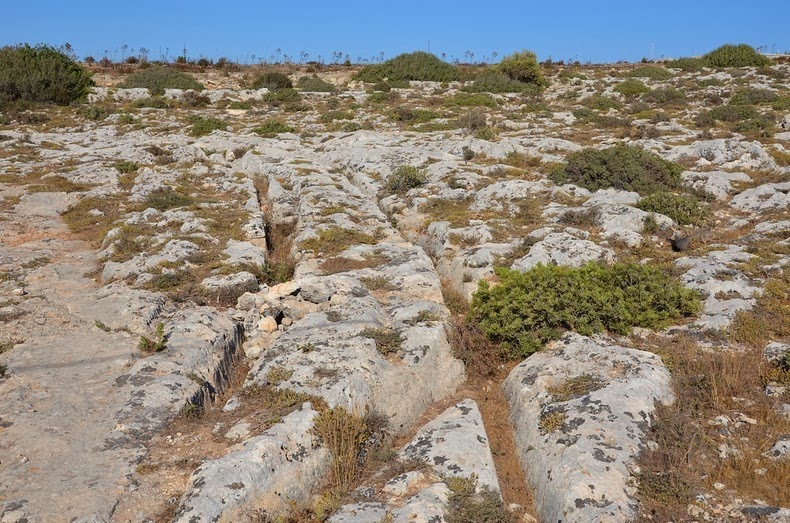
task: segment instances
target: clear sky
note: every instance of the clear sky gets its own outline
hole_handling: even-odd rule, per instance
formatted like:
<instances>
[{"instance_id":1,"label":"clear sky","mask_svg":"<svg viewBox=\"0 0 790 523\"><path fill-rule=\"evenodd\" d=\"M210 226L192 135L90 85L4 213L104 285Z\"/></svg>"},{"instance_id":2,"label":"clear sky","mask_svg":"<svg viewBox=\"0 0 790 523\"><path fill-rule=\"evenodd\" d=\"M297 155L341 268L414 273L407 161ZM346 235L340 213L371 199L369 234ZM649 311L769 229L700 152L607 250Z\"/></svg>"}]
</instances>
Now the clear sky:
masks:
<instances>
[{"instance_id":1,"label":"clear sky","mask_svg":"<svg viewBox=\"0 0 790 523\"><path fill-rule=\"evenodd\" d=\"M701 54L725 43L747 43L755 47L764 46L768 52L790 52L790 0L737 1L731 0L639 0L447 1L443 0L347 1L281 0L277 1L165 0L38 0L16 1L5 0L0 10L0 45L23 43L70 44L80 58L90 55L98 59L105 55L119 61L122 54L138 53L141 47L149 49L149 59L174 58L186 47L188 57L229 58L243 62L278 57L277 49L295 59L331 61L333 51L350 55L352 61L424 49L466 62L470 51L474 62L522 49L534 50L541 61L547 58L598 62L636 61L644 57L675 57Z\"/></svg>"}]
</instances>

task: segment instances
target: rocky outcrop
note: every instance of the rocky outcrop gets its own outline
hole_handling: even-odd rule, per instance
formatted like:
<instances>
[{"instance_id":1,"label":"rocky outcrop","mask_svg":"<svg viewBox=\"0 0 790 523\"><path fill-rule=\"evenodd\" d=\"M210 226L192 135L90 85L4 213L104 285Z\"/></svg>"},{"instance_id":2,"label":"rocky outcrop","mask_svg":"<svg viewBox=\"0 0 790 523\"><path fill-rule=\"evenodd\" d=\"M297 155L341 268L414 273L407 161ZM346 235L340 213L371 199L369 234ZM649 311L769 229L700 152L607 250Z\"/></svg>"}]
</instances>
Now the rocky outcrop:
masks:
<instances>
[{"instance_id":1,"label":"rocky outcrop","mask_svg":"<svg viewBox=\"0 0 790 523\"><path fill-rule=\"evenodd\" d=\"M657 402L670 402L672 398L669 373L657 355L616 345L602 338L591 339L572 333L521 363L512 371L503 385L511 410L521 462L530 484L535 490L536 507L542 521L584 522L595 521L632 521L637 515L636 487L632 473L635 460L645 445L651 415Z\"/></svg>"}]
</instances>

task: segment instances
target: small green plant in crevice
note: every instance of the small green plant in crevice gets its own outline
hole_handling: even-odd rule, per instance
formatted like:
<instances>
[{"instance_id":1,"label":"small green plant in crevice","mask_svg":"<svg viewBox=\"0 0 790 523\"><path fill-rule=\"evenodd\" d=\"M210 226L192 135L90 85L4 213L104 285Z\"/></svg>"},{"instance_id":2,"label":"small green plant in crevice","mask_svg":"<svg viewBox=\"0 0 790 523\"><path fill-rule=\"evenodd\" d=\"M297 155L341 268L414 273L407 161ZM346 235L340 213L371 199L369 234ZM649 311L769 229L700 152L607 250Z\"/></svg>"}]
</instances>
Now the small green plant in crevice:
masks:
<instances>
[{"instance_id":1,"label":"small green plant in crevice","mask_svg":"<svg viewBox=\"0 0 790 523\"><path fill-rule=\"evenodd\" d=\"M395 353L399 350L404 339L398 332L387 328L376 328L368 327L359 333L360 336L369 338L374 340L378 352L385 356L391 354Z\"/></svg>"},{"instance_id":2,"label":"small green plant in crevice","mask_svg":"<svg viewBox=\"0 0 790 523\"><path fill-rule=\"evenodd\" d=\"M399 287L386 278L378 276L379 277L363 277L359 280L371 291L380 291L384 292L397 290Z\"/></svg>"},{"instance_id":3,"label":"small green plant in crevice","mask_svg":"<svg viewBox=\"0 0 790 523\"><path fill-rule=\"evenodd\" d=\"M148 194L144 202L146 206L162 211L178 207L183 207L193 203L193 198L177 191L169 187L165 187L156 189Z\"/></svg>"},{"instance_id":4,"label":"small green plant in crevice","mask_svg":"<svg viewBox=\"0 0 790 523\"><path fill-rule=\"evenodd\" d=\"M590 148L569 154L566 158L566 165L551 171L550 178L557 184L572 183L593 191L608 188L632 191L645 195L678 187L681 181L682 166L666 160L653 153L636 146L626 145L617 145L606 149L600 150Z\"/></svg>"},{"instance_id":5,"label":"small green plant in crevice","mask_svg":"<svg viewBox=\"0 0 790 523\"><path fill-rule=\"evenodd\" d=\"M0 364L0 379L4 378L7 376L8 368L5 364Z\"/></svg>"},{"instance_id":6,"label":"small green plant in crevice","mask_svg":"<svg viewBox=\"0 0 790 523\"><path fill-rule=\"evenodd\" d=\"M154 340L144 335L139 338L138 349L143 352L150 353L162 352L167 348L166 343L166 336L164 328L164 324L160 322L156 327Z\"/></svg>"},{"instance_id":7,"label":"small green plant in crevice","mask_svg":"<svg viewBox=\"0 0 790 523\"><path fill-rule=\"evenodd\" d=\"M291 378L293 374L293 370L286 368L282 366L273 366L267 373L266 377L266 381L271 385L277 385Z\"/></svg>"},{"instance_id":8,"label":"small green plant in crevice","mask_svg":"<svg viewBox=\"0 0 790 523\"><path fill-rule=\"evenodd\" d=\"M364 418L351 414L341 407L336 407L329 409L325 409L316 417L312 431L324 446L329 450L331 457L331 476L330 480L332 487L345 492L349 490L358 475L360 461L364 445L370 434Z\"/></svg>"},{"instance_id":9,"label":"small green plant in crevice","mask_svg":"<svg viewBox=\"0 0 790 523\"><path fill-rule=\"evenodd\" d=\"M444 515L444 522L449 523L516 523L517 517L506 508L499 494L487 486L477 489L477 478L474 474L468 478L454 476L446 478L444 482L448 487L450 491L448 498L447 510Z\"/></svg>"},{"instance_id":10,"label":"small green plant in crevice","mask_svg":"<svg viewBox=\"0 0 790 523\"><path fill-rule=\"evenodd\" d=\"M542 434L545 434L561 430L565 427L567 416L564 411L556 410L558 411L551 411L541 414L538 425Z\"/></svg>"},{"instance_id":11,"label":"small green plant in crevice","mask_svg":"<svg viewBox=\"0 0 790 523\"><path fill-rule=\"evenodd\" d=\"M428 180L427 176L423 170L411 165L403 165L395 168L387 179L386 187L389 192L398 194L402 194L411 189L419 187L425 184Z\"/></svg>"},{"instance_id":12,"label":"small green plant in crevice","mask_svg":"<svg viewBox=\"0 0 790 523\"><path fill-rule=\"evenodd\" d=\"M563 332L570 330L586 335L607 330L619 334L628 334L633 327L661 328L673 321L696 313L699 308L699 298L696 292L685 288L657 267L632 263L620 263L609 266L593 263L579 267L547 266L539 265L523 273L503 268L495 268L500 283L492 287L485 281L480 282L471 302L469 319L479 324L481 330L494 341L502 344L513 359L521 359L541 348L545 342L559 338Z\"/></svg>"},{"instance_id":13,"label":"small green plant in crevice","mask_svg":"<svg viewBox=\"0 0 790 523\"><path fill-rule=\"evenodd\" d=\"M227 126L227 123L219 119L211 117L204 117L198 116L189 119L193 124L190 130L190 135L196 137L206 136L216 130L226 130Z\"/></svg>"},{"instance_id":14,"label":"small green plant in crevice","mask_svg":"<svg viewBox=\"0 0 790 523\"><path fill-rule=\"evenodd\" d=\"M680 225L698 225L711 214L706 204L691 196L679 195L667 192L658 192L650 195L640 201L636 207L647 212L661 214L667 216Z\"/></svg>"},{"instance_id":15,"label":"small green plant in crevice","mask_svg":"<svg viewBox=\"0 0 790 523\"><path fill-rule=\"evenodd\" d=\"M140 166L136 162L130 161L118 161L113 164L113 167L121 174L126 174L134 172L138 170Z\"/></svg>"},{"instance_id":16,"label":"small green plant in crevice","mask_svg":"<svg viewBox=\"0 0 790 523\"><path fill-rule=\"evenodd\" d=\"M551 395L553 400L557 402L563 402L584 396L603 387L605 382L589 374L585 373L580 375L566 380L554 385L547 387L546 391Z\"/></svg>"},{"instance_id":17,"label":"small green plant in crevice","mask_svg":"<svg viewBox=\"0 0 790 523\"><path fill-rule=\"evenodd\" d=\"M370 245L375 244L377 240L374 236L361 232L343 228L336 226L320 230L317 237L306 240L301 243L301 248L314 251L316 253L323 253L326 255L336 255L353 245L364 244Z\"/></svg>"},{"instance_id":18,"label":"small green plant in crevice","mask_svg":"<svg viewBox=\"0 0 790 523\"><path fill-rule=\"evenodd\" d=\"M94 326L105 332L111 332L111 328L109 327L101 321L99 320L95 320L94 322Z\"/></svg>"}]
</instances>

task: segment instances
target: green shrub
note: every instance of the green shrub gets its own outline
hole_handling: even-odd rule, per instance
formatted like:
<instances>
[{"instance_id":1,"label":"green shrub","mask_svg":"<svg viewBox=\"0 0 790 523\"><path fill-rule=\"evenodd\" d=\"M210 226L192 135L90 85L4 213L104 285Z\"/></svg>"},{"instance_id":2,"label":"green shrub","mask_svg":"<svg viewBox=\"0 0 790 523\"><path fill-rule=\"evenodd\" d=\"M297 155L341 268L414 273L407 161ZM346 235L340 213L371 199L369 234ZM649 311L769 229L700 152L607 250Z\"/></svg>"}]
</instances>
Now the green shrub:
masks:
<instances>
[{"instance_id":1,"label":"green shrub","mask_svg":"<svg viewBox=\"0 0 790 523\"><path fill-rule=\"evenodd\" d=\"M283 88L267 93L264 97L264 101L274 106L277 106L284 103L295 103L301 100L300 94L294 88Z\"/></svg>"},{"instance_id":2,"label":"green shrub","mask_svg":"<svg viewBox=\"0 0 790 523\"><path fill-rule=\"evenodd\" d=\"M424 185L427 181L427 177L424 172L416 167L408 165L403 165L396 168L387 179L387 188L390 193L404 193L411 189Z\"/></svg>"},{"instance_id":3,"label":"green shrub","mask_svg":"<svg viewBox=\"0 0 790 523\"><path fill-rule=\"evenodd\" d=\"M667 105L684 103L686 100L686 96L682 91L672 88L658 88L645 93L641 98L642 101L658 105Z\"/></svg>"},{"instance_id":4,"label":"green shrub","mask_svg":"<svg viewBox=\"0 0 790 523\"><path fill-rule=\"evenodd\" d=\"M639 202L636 207L647 212L662 214L671 218L677 223L681 225L699 224L700 221L709 215L709 211L708 206L691 196L679 195L668 192L657 192L646 197Z\"/></svg>"},{"instance_id":5,"label":"green shrub","mask_svg":"<svg viewBox=\"0 0 790 523\"><path fill-rule=\"evenodd\" d=\"M564 331L572 330L586 336L607 330L619 334L628 334L633 327L661 328L683 316L691 315L699 309L699 299L696 293L685 288L656 267L631 263L620 263L608 267L597 263L590 263L579 268L539 265L524 273L501 268L495 270L501 283L492 287L482 279L472 299L468 319L477 322L484 333L493 340L503 344L513 358L522 358L538 350L548 341L559 338Z\"/></svg>"},{"instance_id":6,"label":"green shrub","mask_svg":"<svg viewBox=\"0 0 790 523\"><path fill-rule=\"evenodd\" d=\"M390 81L430 81L445 82L456 81L460 79L459 71L456 67L441 60L433 54L419 51L403 54L379 64L369 65L363 68L353 76L354 80L372 83L381 82L386 78Z\"/></svg>"},{"instance_id":7,"label":"green shrub","mask_svg":"<svg viewBox=\"0 0 790 523\"><path fill-rule=\"evenodd\" d=\"M190 89L198 91L202 91L205 87L197 81L194 77L178 70L163 66L154 66L149 68L141 70L130 75L119 86L123 88L147 88L154 95L163 95L166 89Z\"/></svg>"},{"instance_id":8,"label":"green shrub","mask_svg":"<svg viewBox=\"0 0 790 523\"><path fill-rule=\"evenodd\" d=\"M625 76L629 77L648 78L655 80L667 80L672 78L672 73L662 66L654 65L647 65L638 67L626 73Z\"/></svg>"},{"instance_id":9,"label":"green shrub","mask_svg":"<svg viewBox=\"0 0 790 523\"><path fill-rule=\"evenodd\" d=\"M681 58L673 60L666 63L666 67L670 68L679 69L689 72L698 71L702 69L705 65L704 59L699 58Z\"/></svg>"},{"instance_id":10,"label":"green shrub","mask_svg":"<svg viewBox=\"0 0 790 523\"><path fill-rule=\"evenodd\" d=\"M394 120L407 123L414 124L426 123L437 118L441 117L441 114L435 111L427 109L414 109L406 107L396 107L393 111L391 116Z\"/></svg>"},{"instance_id":11,"label":"green shrub","mask_svg":"<svg viewBox=\"0 0 790 523\"><path fill-rule=\"evenodd\" d=\"M594 95L584 99L582 103L585 107L601 111L607 111L612 108L618 109L622 106L617 100L604 96Z\"/></svg>"},{"instance_id":12,"label":"green shrub","mask_svg":"<svg viewBox=\"0 0 790 523\"><path fill-rule=\"evenodd\" d=\"M186 206L192 203L193 199L189 196L176 191L169 187L165 187L153 191L147 195L145 202L146 207L150 207L162 212L173 208Z\"/></svg>"},{"instance_id":13,"label":"green shrub","mask_svg":"<svg viewBox=\"0 0 790 523\"><path fill-rule=\"evenodd\" d=\"M627 79L614 88L614 91L619 93L627 97L637 96L637 95L648 92L649 90L645 84L639 80L633 79Z\"/></svg>"},{"instance_id":14,"label":"green shrub","mask_svg":"<svg viewBox=\"0 0 790 523\"><path fill-rule=\"evenodd\" d=\"M332 84L323 80L316 75L310 77L306 76L301 77L297 82L297 87L308 92L328 92L332 93L337 91L337 88Z\"/></svg>"},{"instance_id":15,"label":"green shrub","mask_svg":"<svg viewBox=\"0 0 790 523\"><path fill-rule=\"evenodd\" d=\"M319 121L323 123L330 123L336 120L354 120L354 115L351 111L345 110L331 110L324 113L320 116Z\"/></svg>"},{"instance_id":16,"label":"green shrub","mask_svg":"<svg viewBox=\"0 0 790 523\"><path fill-rule=\"evenodd\" d=\"M465 91L476 92L499 93L516 93L528 91L536 91L536 85L514 80L504 73L494 68L487 68L476 76L472 85L464 88Z\"/></svg>"},{"instance_id":17,"label":"green shrub","mask_svg":"<svg viewBox=\"0 0 790 523\"><path fill-rule=\"evenodd\" d=\"M751 88L747 88L739 91L731 98L729 105L747 105L772 104L780 99L779 95L773 91L765 89Z\"/></svg>"},{"instance_id":18,"label":"green shrub","mask_svg":"<svg viewBox=\"0 0 790 523\"><path fill-rule=\"evenodd\" d=\"M730 105L728 106L720 106L710 110L707 114L715 120L726 122L738 122L759 117L760 115L755 107L747 105Z\"/></svg>"},{"instance_id":19,"label":"green shrub","mask_svg":"<svg viewBox=\"0 0 790 523\"><path fill-rule=\"evenodd\" d=\"M26 45L0 47L0 106L16 101L53 103L61 105L65 105L84 100L93 84L90 73L62 52L52 47L41 45L34 47Z\"/></svg>"},{"instance_id":20,"label":"green shrub","mask_svg":"<svg viewBox=\"0 0 790 523\"><path fill-rule=\"evenodd\" d=\"M512 79L521 82L529 84L534 84L543 87L547 86L548 82L543 75L534 52L526 50L520 52L516 52L502 59L498 66L499 70Z\"/></svg>"},{"instance_id":21,"label":"green shrub","mask_svg":"<svg viewBox=\"0 0 790 523\"><path fill-rule=\"evenodd\" d=\"M211 117L196 117L192 119L193 125L190 131L190 135L197 137L207 135L216 130L226 130L227 126L227 123L219 119Z\"/></svg>"},{"instance_id":22,"label":"green shrub","mask_svg":"<svg viewBox=\"0 0 790 523\"><path fill-rule=\"evenodd\" d=\"M253 129L253 132L262 136L273 136L282 133L291 133L296 130L281 120L273 119L265 122L261 125Z\"/></svg>"},{"instance_id":23,"label":"green shrub","mask_svg":"<svg viewBox=\"0 0 790 523\"><path fill-rule=\"evenodd\" d=\"M130 161L118 161L113 164L113 167L121 174L126 174L134 172L138 170L140 166L136 162Z\"/></svg>"},{"instance_id":24,"label":"green shrub","mask_svg":"<svg viewBox=\"0 0 790 523\"><path fill-rule=\"evenodd\" d=\"M724 68L731 67L757 67L769 65L772 63L770 59L759 53L752 47L746 44L726 44L704 55L702 59L707 67L720 67Z\"/></svg>"},{"instance_id":25,"label":"green shrub","mask_svg":"<svg viewBox=\"0 0 790 523\"><path fill-rule=\"evenodd\" d=\"M252 89L257 89L266 88L272 91L280 89L287 89L293 87L292 83L288 76L279 72L265 72L257 77L252 84Z\"/></svg>"},{"instance_id":26,"label":"green shrub","mask_svg":"<svg viewBox=\"0 0 790 523\"><path fill-rule=\"evenodd\" d=\"M645 195L674 188L679 186L683 169L680 165L665 160L654 154L636 146L624 145L617 145L610 148L599 150L590 148L567 155L565 166L551 172L550 178L558 184L572 183L591 190L610 188L632 191Z\"/></svg>"},{"instance_id":27,"label":"green shrub","mask_svg":"<svg viewBox=\"0 0 790 523\"><path fill-rule=\"evenodd\" d=\"M495 99L488 94L484 93L476 93L458 92L453 97L445 99L444 105L449 106L472 107L478 106L496 107L497 103Z\"/></svg>"},{"instance_id":28,"label":"green shrub","mask_svg":"<svg viewBox=\"0 0 790 523\"><path fill-rule=\"evenodd\" d=\"M448 504L444 519L445 523L514 523L518 520L515 515L508 511L498 493L485 486L477 494L477 483L475 475L470 478L465 478L454 476L446 480L450 493L448 497Z\"/></svg>"}]
</instances>

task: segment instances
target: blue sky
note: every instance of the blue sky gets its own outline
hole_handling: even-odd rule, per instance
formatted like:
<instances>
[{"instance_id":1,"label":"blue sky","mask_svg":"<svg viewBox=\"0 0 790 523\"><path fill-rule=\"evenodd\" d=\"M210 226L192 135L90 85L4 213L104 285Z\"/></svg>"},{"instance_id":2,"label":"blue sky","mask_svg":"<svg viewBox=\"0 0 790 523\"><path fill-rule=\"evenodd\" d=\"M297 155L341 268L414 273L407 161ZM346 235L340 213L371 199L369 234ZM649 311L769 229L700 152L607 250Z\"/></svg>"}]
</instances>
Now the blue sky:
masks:
<instances>
[{"instance_id":1,"label":"blue sky","mask_svg":"<svg viewBox=\"0 0 790 523\"><path fill-rule=\"evenodd\" d=\"M128 46L127 54L147 47L150 59L179 56L185 46L189 57L229 58L244 62L277 57L277 48L298 62L304 51L308 60L331 61L333 51L350 55L352 61L383 55L388 58L405 51L426 50L465 61L471 51L474 61L523 49L534 50L541 61L547 58L595 62L636 61L644 57L674 57L700 54L726 43L746 43L780 52L790 51L790 0L769 0L754 2L723 0L656 0L652 2L615 0L535 1L375 1L298 1L108 0L29 0L25 2L3 2L0 18L0 45L23 43L71 44L77 55L120 59L124 45Z\"/></svg>"}]
</instances>

